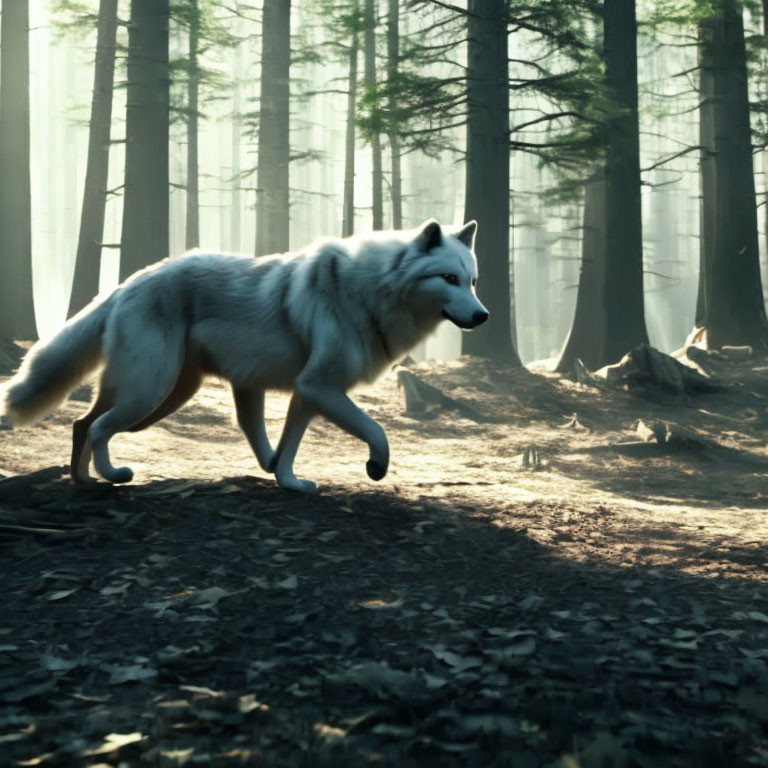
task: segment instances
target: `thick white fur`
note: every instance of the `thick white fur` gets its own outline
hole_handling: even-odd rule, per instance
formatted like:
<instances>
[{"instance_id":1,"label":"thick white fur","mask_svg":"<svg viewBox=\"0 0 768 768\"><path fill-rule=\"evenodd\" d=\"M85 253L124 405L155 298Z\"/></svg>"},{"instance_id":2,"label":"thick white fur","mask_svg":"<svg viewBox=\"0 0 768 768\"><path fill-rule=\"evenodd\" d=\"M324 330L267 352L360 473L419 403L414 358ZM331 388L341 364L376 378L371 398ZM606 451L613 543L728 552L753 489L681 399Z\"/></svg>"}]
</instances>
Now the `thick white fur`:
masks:
<instances>
[{"instance_id":1,"label":"thick white fur","mask_svg":"<svg viewBox=\"0 0 768 768\"><path fill-rule=\"evenodd\" d=\"M197 252L163 261L135 274L103 301L95 301L67 323L54 338L34 345L4 392L2 407L16 425L30 423L57 406L88 372L105 363L99 396L90 413L74 424L73 477L86 480L92 440L96 470L113 483L132 479L131 470L111 466L107 443L115 433L146 426L181 405L195 390L203 373L217 374L232 383L239 421L262 467L274 471L281 487L312 492L315 484L298 480L293 473L293 459L306 426L319 413L369 445L368 473L375 480L385 476L390 453L383 429L351 401L346 392L360 381L371 381L433 330L445 316L466 329L488 317L473 288L478 269L472 248L476 226L473 222L451 235L432 220L416 231L379 233L369 237L319 241L302 252L258 258ZM284 433L276 452L271 449L264 427L263 403L265 389L294 390ZM443 275L455 275L459 284L451 285Z\"/></svg>"},{"instance_id":2,"label":"thick white fur","mask_svg":"<svg viewBox=\"0 0 768 768\"><path fill-rule=\"evenodd\" d=\"M32 424L56 408L87 374L99 365L101 358L102 334L113 303L114 294L105 301L96 300L70 319L58 333L50 339L37 342L25 356L21 366L13 378L0 392L0 412L8 415L15 427Z\"/></svg>"}]
</instances>

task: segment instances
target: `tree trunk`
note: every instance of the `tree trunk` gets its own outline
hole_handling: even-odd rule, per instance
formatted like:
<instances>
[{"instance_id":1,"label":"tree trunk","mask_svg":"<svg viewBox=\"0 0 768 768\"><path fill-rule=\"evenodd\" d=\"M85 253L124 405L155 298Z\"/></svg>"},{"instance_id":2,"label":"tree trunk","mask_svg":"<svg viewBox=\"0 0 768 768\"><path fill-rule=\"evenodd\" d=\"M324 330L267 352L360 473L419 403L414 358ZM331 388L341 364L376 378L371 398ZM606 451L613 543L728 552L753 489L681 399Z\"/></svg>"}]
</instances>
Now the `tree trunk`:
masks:
<instances>
[{"instance_id":1,"label":"tree trunk","mask_svg":"<svg viewBox=\"0 0 768 768\"><path fill-rule=\"evenodd\" d=\"M709 292L708 282L711 277L713 248L715 237L714 227L715 219L716 184L714 143L715 115L714 80L712 58L712 30L710 24L703 22L699 24L698 35L699 95L699 143L702 148L700 152L700 189L701 199L699 211L700 228L699 239L699 278L696 309L694 322L697 327L703 326L706 321Z\"/></svg>"},{"instance_id":2,"label":"tree trunk","mask_svg":"<svg viewBox=\"0 0 768 768\"><path fill-rule=\"evenodd\" d=\"M620 111L609 118L605 174L605 222L606 254L603 298L604 330L602 349L598 366L617 362L629 350L648 341L644 315L642 226L640 173L637 74L637 29L634 0L604 0L604 55L607 84Z\"/></svg>"},{"instance_id":3,"label":"tree trunk","mask_svg":"<svg viewBox=\"0 0 768 768\"><path fill-rule=\"evenodd\" d=\"M598 369L603 342L602 334L604 328L601 317L601 292L604 281L606 248L605 225L605 185L603 180L596 180L586 185L583 216L582 251L580 273L574 320L560 356L556 370L561 373L572 373L577 357L590 370Z\"/></svg>"},{"instance_id":4,"label":"tree trunk","mask_svg":"<svg viewBox=\"0 0 768 768\"><path fill-rule=\"evenodd\" d=\"M287 251L289 247L289 91L290 49L290 0L263 0L261 84L256 211L256 246L256 256Z\"/></svg>"},{"instance_id":5,"label":"tree trunk","mask_svg":"<svg viewBox=\"0 0 768 768\"><path fill-rule=\"evenodd\" d=\"M118 0L100 0L95 61L86 173L75 267L67 317L71 317L90 302L98 294L100 275L101 254L104 227L109 165L115 60Z\"/></svg>"},{"instance_id":6,"label":"tree trunk","mask_svg":"<svg viewBox=\"0 0 768 768\"><path fill-rule=\"evenodd\" d=\"M241 234L241 115L242 46L239 42L234 49L233 117L231 124L231 150L232 154L231 183L230 234L230 247L233 252L238 252L242 249ZM236 2L236 9L239 10L239 4Z\"/></svg>"},{"instance_id":7,"label":"tree trunk","mask_svg":"<svg viewBox=\"0 0 768 768\"><path fill-rule=\"evenodd\" d=\"M762 150L763 184L763 189L764 201L763 207L764 245L765 249L764 258L762 262L763 288L765 284L766 276L768 269L768 146ZM762 0L762 23L763 45L768 47L768 0Z\"/></svg>"},{"instance_id":8,"label":"tree trunk","mask_svg":"<svg viewBox=\"0 0 768 768\"><path fill-rule=\"evenodd\" d=\"M199 71L198 60L199 36L199 15L198 0L191 0L190 7L187 97L187 164L185 249L196 248L200 242L199 209L199 169L198 146Z\"/></svg>"},{"instance_id":9,"label":"tree trunk","mask_svg":"<svg viewBox=\"0 0 768 768\"><path fill-rule=\"evenodd\" d=\"M521 365L512 336L510 282L509 101L507 38L507 9L505 0L469 0L468 10L467 113L465 220L477 219L478 229L475 245L479 264L479 296L490 312L490 320L478 329L462 335L462 353L482 356L513 365Z\"/></svg>"},{"instance_id":10,"label":"tree trunk","mask_svg":"<svg viewBox=\"0 0 768 768\"><path fill-rule=\"evenodd\" d=\"M169 70L168 47L169 0L132 0L127 71L127 94L124 210L122 225L120 275L121 281L137 270L169 255Z\"/></svg>"},{"instance_id":11,"label":"tree trunk","mask_svg":"<svg viewBox=\"0 0 768 768\"><path fill-rule=\"evenodd\" d=\"M9 339L33 339L37 337L33 295L31 246L30 125L29 100L29 0L4 0L0 33L0 180L0 323L0 336Z\"/></svg>"},{"instance_id":12,"label":"tree trunk","mask_svg":"<svg viewBox=\"0 0 768 768\"><path fill-rule=\"evenodd\" d=\"M703 222L702 236L712 235L711 265L705 264L703 325L707 328L707 339L710 347L751 345L758 352L768 352L768 319L765 312L760 275L756 201L752 158L750 116L742 7L734 0L718 0L713 17L702 24L703 46L706 55L711 57L713 152L714 204L703 212L711 218ZM704 108L702 119L710 118Z\"/></svg>"},{"instance_id":13,"label":"tree trunk","mask_svg":"<svg viewBox=\"0 0 768 768\"><path fill-rule=\"evenodd\" d=\"M358 34L355 29L350 44L349 61L348 91L345 142L345 159L343 205L342 237L346 237L354 234L354 218L355 212L354 201L355 179L355 126L357 90L358 56L359 45Z\"/></svg>"},{"instance_id":14,"label":"tree trunk","mask_svg":"<svg viewBox=\"0 0 768 768\"><path fill-rule=\"evenodd\" d=\"M398 76L399 60L399 0L389 0L388 15L388 77L390 84L389 110L390 114L390 120L393 124L393 117L396 113L396 104L393 86ZM402 229L402 190L401 159L399 141L399 137L394 127L389 137L391 160L391 189L392 211L392 227L397 230Z\"/></svg>"},{"instance_id":15,"label":"tree trunk","mask_svg":"<svg viewBox=\"0 0 768 768\"><path fill-rule=\"evenodd\" d=\"M376 25L376 13L375 0L365 0L364 13L364 80L366 88L370 93L375 93L377 81L376 72L376 43L375 39ZM371 139L372 159L372 202L373 230L379 230L383 229L383 171L381 141L379 132L373 132Z\"/></svg>"}]
</instances>

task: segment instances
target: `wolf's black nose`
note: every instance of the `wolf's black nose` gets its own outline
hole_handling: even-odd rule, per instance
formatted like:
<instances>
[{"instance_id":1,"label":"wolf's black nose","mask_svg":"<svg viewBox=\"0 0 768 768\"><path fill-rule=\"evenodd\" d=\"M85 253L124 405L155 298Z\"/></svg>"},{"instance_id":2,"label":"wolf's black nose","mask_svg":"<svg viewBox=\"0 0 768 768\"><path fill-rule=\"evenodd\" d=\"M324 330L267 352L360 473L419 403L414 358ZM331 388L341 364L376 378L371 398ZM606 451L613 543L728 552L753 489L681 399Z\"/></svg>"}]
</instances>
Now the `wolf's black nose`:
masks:
<instances>
[{"instance_id":1,"label":"wolf's black nose","mask_svg":"<svg viewBox=\"0 0 768 768\"><path fill-rule=\"evenodd\" d=\"M486 321L489 317L489 312L484 310L480 311L476 311L473 316L473 327L477 327Z\"/></svg>"}]
</instances>

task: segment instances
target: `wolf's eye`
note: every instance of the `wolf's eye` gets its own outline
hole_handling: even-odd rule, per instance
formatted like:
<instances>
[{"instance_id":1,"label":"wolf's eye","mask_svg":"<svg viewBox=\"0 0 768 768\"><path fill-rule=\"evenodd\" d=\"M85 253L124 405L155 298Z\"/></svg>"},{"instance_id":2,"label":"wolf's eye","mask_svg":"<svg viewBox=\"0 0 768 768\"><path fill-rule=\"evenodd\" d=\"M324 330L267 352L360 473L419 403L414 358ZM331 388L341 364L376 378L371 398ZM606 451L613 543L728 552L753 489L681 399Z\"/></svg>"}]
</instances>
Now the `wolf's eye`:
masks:
<instances>
[{"instance_id":1,"label":"wolf's eye","mask_svg":"<svg viewBox=\"0 0 768 768\"><path fill-rule=\"evenodd\" d=\"M442 277L448 284L453 285L459 285L459 279L457 275L453 274L443 274Z\"/></svg>"}]
</instances>

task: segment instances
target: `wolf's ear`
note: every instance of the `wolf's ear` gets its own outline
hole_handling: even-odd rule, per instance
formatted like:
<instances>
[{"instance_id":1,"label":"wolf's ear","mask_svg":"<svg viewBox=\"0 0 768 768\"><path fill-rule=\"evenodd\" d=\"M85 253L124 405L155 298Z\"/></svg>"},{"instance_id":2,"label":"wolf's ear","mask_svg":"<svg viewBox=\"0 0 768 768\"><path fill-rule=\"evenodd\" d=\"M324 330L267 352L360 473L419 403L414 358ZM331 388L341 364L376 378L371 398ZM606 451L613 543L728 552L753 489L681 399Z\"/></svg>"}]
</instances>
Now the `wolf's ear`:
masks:
<instances>
[{"instance_id":1,"label":"wolf's ear","mask_svg":"<svg viewBox=\"0 0 768 768\"><path fill-rule=\"evenodd\" d=\"M464 225L454 236L468 248L468 249L473 250L477 227L477 221L472 220Z\"/></svg>"},{"instance_id":2,"label":"wolf's ear","mask_svg":"<svg viewBox=\"0 0 768 768\"><path fill-rule=\"evenodd\" d=\"M442 243L442 232L441 227L438 221L434 219L428 219L422 226L416 238L416 242L422 252L427 252L434 248L439 247Z\"/></svg>"}]
</instances>

